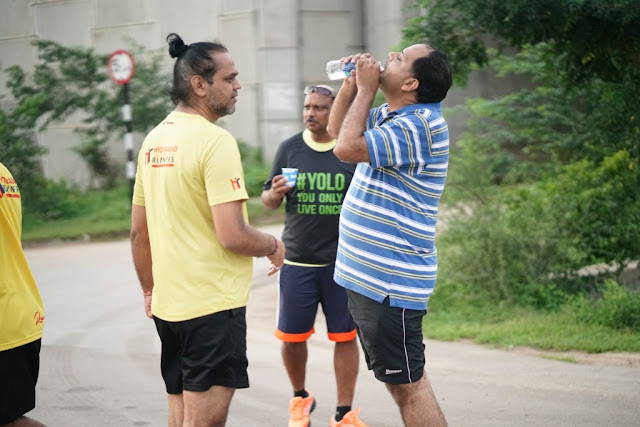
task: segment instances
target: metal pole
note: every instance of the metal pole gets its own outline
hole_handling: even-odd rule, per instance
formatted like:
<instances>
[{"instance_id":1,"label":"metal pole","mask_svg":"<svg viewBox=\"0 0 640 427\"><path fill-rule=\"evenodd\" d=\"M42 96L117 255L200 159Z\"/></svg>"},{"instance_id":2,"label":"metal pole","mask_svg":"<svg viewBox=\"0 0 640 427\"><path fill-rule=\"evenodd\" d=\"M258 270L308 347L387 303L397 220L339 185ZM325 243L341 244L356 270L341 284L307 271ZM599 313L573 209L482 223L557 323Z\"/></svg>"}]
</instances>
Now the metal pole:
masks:
<instances>
[{"instance_id":1,"label":"metal pole","mask_svg":"<svg viewBox=\"0 0 640 427\"><path fill-rule=\"evenodd\" d=\"M133 193L135 178L135 167L133 149L133 144L132 113L129 98L129 87L128 83L122 84L123 90L123 94L124 104L122 108L122 115L126 128L126 132L124 136L124 144L127 155L126 170L126 176L130 184L130 189L131 197Z\"/></svg>"}]
</instances>

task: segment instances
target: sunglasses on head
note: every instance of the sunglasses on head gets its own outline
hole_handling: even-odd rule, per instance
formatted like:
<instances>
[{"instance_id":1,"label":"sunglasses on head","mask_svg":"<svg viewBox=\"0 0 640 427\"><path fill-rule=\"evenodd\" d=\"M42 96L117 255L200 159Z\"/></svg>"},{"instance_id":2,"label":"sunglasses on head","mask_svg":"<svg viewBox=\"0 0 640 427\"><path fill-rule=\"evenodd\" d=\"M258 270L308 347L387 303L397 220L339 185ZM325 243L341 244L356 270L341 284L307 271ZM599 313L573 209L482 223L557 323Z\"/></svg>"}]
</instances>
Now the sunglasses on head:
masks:
<instances>
[{"instance_id":1,"label":"sunglasses on head","mask_svg":"<svg viewBox=\"0 0 640 427\"><path fill-rule=\"evenodd\" d=\"M307 95L314 93L318 93L319 95L328 96L334 97L334 92L328 88L315 86L311 85L307 85L304 90L304 94Z\"/></svg>"}]
</instances>

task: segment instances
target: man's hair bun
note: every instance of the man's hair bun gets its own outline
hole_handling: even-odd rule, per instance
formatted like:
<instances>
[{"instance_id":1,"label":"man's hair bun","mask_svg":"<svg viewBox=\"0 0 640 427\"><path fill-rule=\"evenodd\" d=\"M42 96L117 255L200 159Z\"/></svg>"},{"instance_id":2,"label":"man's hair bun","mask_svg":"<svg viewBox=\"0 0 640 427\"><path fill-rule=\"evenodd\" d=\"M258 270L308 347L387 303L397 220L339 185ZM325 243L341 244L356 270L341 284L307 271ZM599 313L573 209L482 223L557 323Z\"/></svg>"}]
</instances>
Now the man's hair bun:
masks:
<instances>
[{"instance_id":1,"label":"man's hair bun","mask_svg":"<svg viewBox=\"0 0 640 427\"><path fill-rule=\"evenodd\" d=\"M172 58L180 58L189 47L189 45L186 45L179 35L172 33L167 36L167 41L169 45L169 53Z\"/></svg>"}]
</instances>

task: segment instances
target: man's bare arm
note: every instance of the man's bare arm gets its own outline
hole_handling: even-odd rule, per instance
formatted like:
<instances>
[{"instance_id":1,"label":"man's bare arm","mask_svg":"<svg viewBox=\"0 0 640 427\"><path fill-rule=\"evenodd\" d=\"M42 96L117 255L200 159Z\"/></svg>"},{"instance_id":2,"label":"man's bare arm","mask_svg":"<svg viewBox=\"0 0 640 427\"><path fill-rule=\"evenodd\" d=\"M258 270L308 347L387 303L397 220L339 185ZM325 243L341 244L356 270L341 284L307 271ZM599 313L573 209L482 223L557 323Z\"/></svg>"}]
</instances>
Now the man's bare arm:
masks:
<instances>
[{"instance_id":1,"label":"man's bare arm","mask_svg":"<svg viewBox=\"0 0 640 427\"><path fill-rule=\"evenodd\" d=\"M345 78L341 87L339 90L330 112L327 131L332 138L338 138L342 126L348 111L356 96L357 92L357 86L354 78Z\"/></svg>"},{"instance_id":2,"label":"man's bare arm","mask_svg":"<svg viewBox=\"0 0 640 427\"><path fill-rule=\"evenodd\" d=\"M372 104L378 87L380 71L379 67L379 63L372 58L366 58L362 57L357 63L358 70L355 77L357 88L357 93L347 112L338 135L336 145L333 151L338 158L344 161L353 163L360 162L369 162L370 158L367 144L364 134L369 113Z\"/></svg>"},{"instance_id":3,"label":"man's bare arm","mask_svg":"<svg viewBox=\"0 0 640 427\"><path fill-rule=\"evenodd\" d=\"M130 239L134 265L139 281L143 291L145 312L148 317L152 318L151 307L151 296L154 285L152 270L152 263L151 252L145 207L133 204L132 209Z\"/></svg>"},{"instance_id":4,"label":"man's bare arm","mask_svg":"<svg viewBox=\"0 0 640 427\"><path fill-rule=\"evenodd\" d=\"M285 254L285 249L283 244L280 240L269 234L260 231L252 227L244 221L242 210L242 200L211 206L211 210L215 229L218 240L222 246L237 254L248 256L259 257L266 256L272 263L274 267L279 268L282 266ZM276 270L269 270L272 275Z\"/></svg>"}]
</instances>

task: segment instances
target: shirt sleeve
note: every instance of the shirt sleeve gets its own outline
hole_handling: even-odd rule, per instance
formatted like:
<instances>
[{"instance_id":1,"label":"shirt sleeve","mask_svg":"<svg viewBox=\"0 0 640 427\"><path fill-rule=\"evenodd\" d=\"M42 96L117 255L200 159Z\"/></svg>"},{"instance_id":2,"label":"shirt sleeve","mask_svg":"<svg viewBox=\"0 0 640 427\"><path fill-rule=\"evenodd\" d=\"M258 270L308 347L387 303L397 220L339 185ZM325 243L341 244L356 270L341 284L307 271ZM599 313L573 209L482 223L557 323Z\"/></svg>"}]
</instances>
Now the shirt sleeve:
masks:
<instances>
[{"instance_id":1,"label":"shirt sleeve","mask_svg":"<svg viewBox=\"0 0 640 427\"><path fill-rule=\"evenodd\" d=\"M208 202L210 206L240 200L248 200L248 195L244 179L244 174L239 149L235 139L230 133L226 132L216 137L208 146L204 152L203 165L203 172Z\"/></svg>"},{"instance_id":2,"label":"shirt sleeve","mask_svg":"<svg viewBox=\"0 0 640 427\"><path fill-rule=\"evenodd\" d=\"M370 157L370 163L373 168L389 167L406 168L420 168L429 164L445 162L448 155L448 132L445 121L441 117L429 122L430 110L417 110L413 113L396 116L378 126L374 126L364 133L368 146Z\"/></svg>"}]
</instances>

